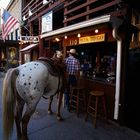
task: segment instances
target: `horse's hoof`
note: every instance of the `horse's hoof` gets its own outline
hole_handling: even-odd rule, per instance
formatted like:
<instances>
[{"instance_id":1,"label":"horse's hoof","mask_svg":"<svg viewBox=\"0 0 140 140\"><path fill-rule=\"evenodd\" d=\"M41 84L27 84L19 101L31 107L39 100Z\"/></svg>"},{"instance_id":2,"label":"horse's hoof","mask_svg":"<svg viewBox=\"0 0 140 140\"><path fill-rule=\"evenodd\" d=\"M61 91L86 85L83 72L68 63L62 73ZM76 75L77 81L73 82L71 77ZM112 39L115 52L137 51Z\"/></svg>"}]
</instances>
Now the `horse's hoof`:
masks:
<instances>
[{"instance_id":1,"label":"horse's hoof","mask_svg":"<svg viewBox=\"0 0 140 140\"><path fill-rule=\"evenodd\" d=\"M57 120L60 121L64 120L63 119L61 116L57 116Z\"/></svg>"},{"instance_id":2,"label":"horse's hoof","mask_svg":"<svg viewBox=\"0 0 140 140\"><path fill-rule=\"evenodd\" d=\"M50 110L48 110L48 114L50 115L54 113Z\"/></svg>"}]
</instances>

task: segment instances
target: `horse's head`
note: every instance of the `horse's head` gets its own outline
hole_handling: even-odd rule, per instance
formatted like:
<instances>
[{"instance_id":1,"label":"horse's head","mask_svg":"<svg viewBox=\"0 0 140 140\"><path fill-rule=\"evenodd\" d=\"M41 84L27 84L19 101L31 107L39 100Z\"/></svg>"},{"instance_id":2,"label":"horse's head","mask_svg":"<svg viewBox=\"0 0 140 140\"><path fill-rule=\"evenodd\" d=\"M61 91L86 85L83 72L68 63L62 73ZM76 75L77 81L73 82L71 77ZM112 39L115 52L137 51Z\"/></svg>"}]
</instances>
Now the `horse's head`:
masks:
<instances>
[{"instance_id":1,"label":"horse's head","mask_svg":"<svg viewBox=\"0 0 140 140\"><path fill-rule=\"evenodd\" d=\"M62 51L56 50L55 54L54 54L53 58L62 59L63 59L63 55Z\"/></svg>"}]
</instances>

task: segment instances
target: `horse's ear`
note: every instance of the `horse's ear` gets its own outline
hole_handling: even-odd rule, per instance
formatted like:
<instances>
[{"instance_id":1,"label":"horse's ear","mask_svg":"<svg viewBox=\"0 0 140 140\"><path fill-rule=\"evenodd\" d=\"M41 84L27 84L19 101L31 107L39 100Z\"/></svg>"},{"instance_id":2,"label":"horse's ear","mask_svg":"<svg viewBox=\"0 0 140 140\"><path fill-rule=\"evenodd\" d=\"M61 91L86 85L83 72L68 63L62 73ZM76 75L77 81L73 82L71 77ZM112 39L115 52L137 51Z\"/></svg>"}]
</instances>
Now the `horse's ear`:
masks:
<instances>
[{"instance_id":1,"label":"horse's ear","mask_svg":"<svg viewBox=\"0 0 140 140\"><path fill-rule=\"evenodd\" d=\"M52 58L56 58L56 53L54 53Z\"/></svg>"}]
</instances>

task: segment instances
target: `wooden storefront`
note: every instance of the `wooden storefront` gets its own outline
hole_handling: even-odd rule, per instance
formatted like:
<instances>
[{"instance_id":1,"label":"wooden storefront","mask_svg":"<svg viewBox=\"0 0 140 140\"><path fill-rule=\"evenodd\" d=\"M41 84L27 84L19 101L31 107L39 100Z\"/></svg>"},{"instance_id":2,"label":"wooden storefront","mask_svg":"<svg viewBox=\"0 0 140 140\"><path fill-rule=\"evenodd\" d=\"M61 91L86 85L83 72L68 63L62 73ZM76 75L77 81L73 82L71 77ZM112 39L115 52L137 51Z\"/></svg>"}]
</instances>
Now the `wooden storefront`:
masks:
<instances>
[{"instance_id":1,"label":"wooden storefront","mask_svg":"<svg viewBox=\"0 0 140 140\"><path fill-rule=\"evenodd\" d=\"M108 27L107 23L106 25L92 27L88 28L74 32L73 31L73 36L72 34L63 39L63 49L65 53L65 56L67 56L67 51L72 48L76 49L77 53L78 51L78 56L77 56L80 61L81 67L81 72L80 85L82 85L86 90L88 92L93 89L104 91L107 103L107 111L108 119L113 120L114 112L115 92L115 75L111 77L106 75L112 72L114 75L116 71L116 66L113 70L115 71L110 71L104 68L103 67L103 60L104 60L106 56L108 60L113 58L114 59L115 66L116 64L116 58L115 58L117 51L117 44L115 39L113 38L112 33L112 29ZM88 69L84 70L84 65L85 60L88 61L89 66ZM109 80L109 78L111 79L112 77L113 81ZM80 37L77 37L78 34L80 34ZM97 34L97 30L98 28L98 32ZM109 66L110 68L110 63Z\"/></svg>"},{"instance_id":2,"label":"wooden storefront","mask_svg":"<svg viewBox=\"0 0 140 140\"><path fill-rule=\"evenodd\" d=\"M81 66L81 70L83 66L85 59L87 60L90 66L90 67L86 74L83 74L82 78L81 79L82 84L89 90L93 87L95 88L93 89L100 89L104 91L105 91L108 109L109 111L108 113L109 119L113 120L117 120L119 116L119 101L120 103L118 96L120 96L120 83L121 85L120 79L121 71L120 73L121 65L121 60L120 58L122 46L122 42L116 37L118 32L117 28L121 25L122 21L121 20L116 18L109 15L105 15L107 16L102 16L94 19L78 23L74 25L72 25L40 35L40 46L39 44L40 49L39 50L43 52L43 41L45 38L49 39L50 37L50 41L56 38L60 39L58 44L60 44L59 49L63 49L65 57L67 56L67 51L72 48L75 48L79 55L78 56L79 61L80 59ZM92 86L85 86L86 84L90 85ZM106 65L106 62L104 61L108 61ZM49 48L51 49L51 45ZM95 75L92 73L96 73Z\"/></svg>"}]
</instances>

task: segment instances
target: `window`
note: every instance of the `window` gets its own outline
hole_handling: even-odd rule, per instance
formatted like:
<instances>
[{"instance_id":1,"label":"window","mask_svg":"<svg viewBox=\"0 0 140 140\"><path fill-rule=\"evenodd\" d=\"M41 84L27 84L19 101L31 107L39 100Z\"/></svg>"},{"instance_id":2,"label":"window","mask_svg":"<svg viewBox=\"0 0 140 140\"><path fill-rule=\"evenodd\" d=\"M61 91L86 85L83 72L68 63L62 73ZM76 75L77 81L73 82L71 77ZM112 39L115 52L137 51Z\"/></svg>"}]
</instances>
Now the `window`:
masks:
<instances>
[{"instance_id":1,"label":"window","mask_svg":"<svg viewBox=\"0 0 140 140\"><path fill-rule=\"evenodd\" d=\"M11 40L13 40L13 31L11 34Z\"/></svg>"},{"instance_id":2,"label":"window","mask_svg":"<svg viewBox=\"0 0 140 140\"><path fill-rule=\"evenodd\" d=\"M18 40L19 34L19 29L16 29L15 32L15 39Z\"/></svg>"}]
</instances>

